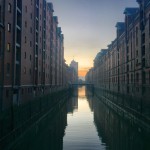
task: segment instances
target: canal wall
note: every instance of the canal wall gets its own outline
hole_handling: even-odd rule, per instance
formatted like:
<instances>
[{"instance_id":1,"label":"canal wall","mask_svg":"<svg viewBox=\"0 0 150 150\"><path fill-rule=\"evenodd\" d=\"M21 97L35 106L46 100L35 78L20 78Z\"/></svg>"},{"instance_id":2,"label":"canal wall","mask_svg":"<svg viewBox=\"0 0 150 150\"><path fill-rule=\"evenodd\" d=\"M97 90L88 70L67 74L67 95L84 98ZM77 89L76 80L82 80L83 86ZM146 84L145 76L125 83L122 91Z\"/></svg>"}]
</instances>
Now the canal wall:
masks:
<instances>
[{"instance_id":1,"label":"canal wall","mask_svg":"<svg viewBox=\"0 0 150 150\"><path fill-rule=\"evenodd\" d=\"M14 106L9 109L5 111L0 114L0 149L2 149L10 143L16 139L20 136L30 127L40 119L49 113L51 113L51 111L55 106L59 104L59 107L61 107L61 103L59 103L71 95L72 91L72 89L71 88L67 88L60 91L55 92L36 98L33 100L23 105L18 106Z\"/></svg>"},{"instance_id":2,"label":"canal wall","mask_svg":"<svg viewBox=\"0 0 150 150\"><path fill-rule=\"evenodd\" d=\"M116 93L109 91L97 88L94 88L94 92L95 96L105 104L111 108L118 114L122 117L129 120L132 123L138 124L141 128L145 128L150 134L150 114L149 109L150 107L144 103L144 98L139 98L135 96L128 96L117 93Z\"/></svg>"}]
</instances>

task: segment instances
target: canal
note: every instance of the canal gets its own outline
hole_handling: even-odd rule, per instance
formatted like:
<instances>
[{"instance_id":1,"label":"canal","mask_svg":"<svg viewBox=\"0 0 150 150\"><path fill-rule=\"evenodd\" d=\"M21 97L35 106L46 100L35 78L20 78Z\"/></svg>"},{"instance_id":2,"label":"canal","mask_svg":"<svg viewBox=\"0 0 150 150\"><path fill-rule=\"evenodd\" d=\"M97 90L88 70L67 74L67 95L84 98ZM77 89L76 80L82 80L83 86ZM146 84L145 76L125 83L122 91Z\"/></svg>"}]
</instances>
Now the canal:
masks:
<instances>
[{"instance_id":1,"label":"canal","mask_svg":"<svg viewBox=\"0 0 150 150\"><path fill-rule=\"evenodd\" d=\"M150 134L144 128L140 127L129 120L122 117L113 110L104 104L100 99L96 98L92 92L86 89L86 87L82 86L74 89L72 96L67 100L62 103L57 105L48 115L42 118L32 126L17 140L8 146L8 149L15 150L150 150Z\"/></svg>"}]
</instances>

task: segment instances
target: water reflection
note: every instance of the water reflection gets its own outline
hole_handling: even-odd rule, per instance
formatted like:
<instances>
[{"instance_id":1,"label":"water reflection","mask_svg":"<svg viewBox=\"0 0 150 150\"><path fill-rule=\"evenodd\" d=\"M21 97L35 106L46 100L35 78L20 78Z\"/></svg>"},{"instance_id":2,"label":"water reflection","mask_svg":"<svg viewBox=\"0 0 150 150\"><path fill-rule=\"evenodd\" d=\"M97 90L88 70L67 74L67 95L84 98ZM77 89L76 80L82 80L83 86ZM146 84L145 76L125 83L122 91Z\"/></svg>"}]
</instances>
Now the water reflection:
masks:
<instances>
[{"instance_id":1,"label":"water reflection","mask_svg":"<svg viewBox=\"0 0 150 150\"><path fill-rule=\"evenodd\" d=\"M118 114L113 110L101 102L101 100L96 98L97 97L93 97L92 100L89 97L88 99L91 109L94 110L94 120L97 130L99 136L102 141L102 143L106 143L106 145L107 149L112 150L150 150L150 133L144 128L143 128L137 124L135 124L132 122L131 122ZM88 93L90 93L90 91L85 91Z\"/></svg>"},{"instance_id":2,"label":"water reflection","mask_svg":"<svg viewBox=\"0 0 150 150\"><path fill-rule=\"evenodd\" d=\"M94 94L89 90L85 89L85 87L80 87L75 89L74 89L72 97L67 100L63 100L62 102L57 104L53 110L44 118L31 127L12 147L8 149L15 150L135 150L149 150L150 146L149 142L150 140L150 136L148 132L142 128L132 123L126 119L120 116L94 96Z\"/></svg>"},{"instance_id":3,"label":"water reflection","mask_svg":"<svg viewBox=\"0 0 150 150\"><path fill-rule=\"evenodd\" d=\"M67 102L67 107L68 113L73 114L75 110L76 112L78 109L78 90L76 87L73 91L72 96Z\"/></svg>"},{"instance_id":4,"label":"water reflection","mask_svg":"<svg viewBox=\"0 0 150 150\"><path fill-rule=\"evenodd\" d=\"M9 149L14 150L62 150L63 148L63 138L67 124L67 115L68 109L67 111L66 99L65 101L63 100L64 101L63 104L58 103L55 107L49 114L34 125L29 129L26 132L11 148L7 148ZM60 107L61 105L61 109Z\"/></svg>"},{"instance_id":5,"label":"water reflection","mask_svg":"<svg viewBox=\"0 0 150 150\"><path fill-rule=\"evenodd\" d=\"M67 127L65 131L65 135L63 141L63 150L101 150L105 149L105 145L103 145L99 139L93 120L93 112L90 110L88 101L87 100L85 93L85 87L79 87L78 92L78 111L76 111L72 114L68 114L67 116L67 120L68 124Z\"/></svg>"}]
</instances>

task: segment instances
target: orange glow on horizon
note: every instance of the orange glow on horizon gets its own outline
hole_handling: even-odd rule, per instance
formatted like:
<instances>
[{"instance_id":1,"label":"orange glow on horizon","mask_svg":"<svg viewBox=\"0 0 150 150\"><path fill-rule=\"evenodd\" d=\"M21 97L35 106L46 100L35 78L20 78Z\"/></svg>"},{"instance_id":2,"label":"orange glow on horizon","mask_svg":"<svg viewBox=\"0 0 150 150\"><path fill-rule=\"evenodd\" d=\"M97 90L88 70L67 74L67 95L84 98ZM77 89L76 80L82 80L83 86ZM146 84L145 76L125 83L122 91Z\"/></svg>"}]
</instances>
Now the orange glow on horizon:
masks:
<instances>
[{"instance_id":1,"label":"orange glow on horizon","mask_svg":"<svg viewBox=\"0 0 150 150\"><path fill-rule=\"evenodd\" d=\"M78 72L78 76L81 77L85 77L86 74L91 67L88 67L84 68L80 68Z\"/></svg>"}]
</instances>

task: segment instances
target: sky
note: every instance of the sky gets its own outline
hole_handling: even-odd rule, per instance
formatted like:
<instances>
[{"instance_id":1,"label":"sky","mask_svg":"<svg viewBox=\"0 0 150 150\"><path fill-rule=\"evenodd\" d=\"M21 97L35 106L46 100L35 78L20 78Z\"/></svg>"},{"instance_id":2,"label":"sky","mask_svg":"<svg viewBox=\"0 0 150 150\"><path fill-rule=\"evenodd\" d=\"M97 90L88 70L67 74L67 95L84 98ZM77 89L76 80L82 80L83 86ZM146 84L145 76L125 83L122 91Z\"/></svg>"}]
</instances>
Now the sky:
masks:
<instances>
[{"instance_id":1,"label":"sky","mask_svg":"<svg viewBox=\"0 0 150 150\"><path fill-rule=\"evenodd\" d=\"M79 77L83 77L86 73L93 65L93 61L96 55L100 50L105 48L115 39L116 35L116 30L115 26L117 22L124 21L124 16L123 12L126 7L138 7L136 0L46 0L53 3L54 9L54 15L58 16L59 25L62 29L62 33L64 34L64 43L65 59L67 64L71 64L70 63L73 59L79 63Z\"/></svg>"}]
</instances>

